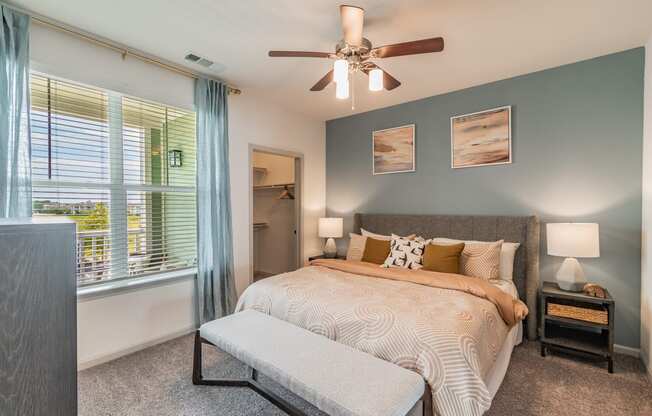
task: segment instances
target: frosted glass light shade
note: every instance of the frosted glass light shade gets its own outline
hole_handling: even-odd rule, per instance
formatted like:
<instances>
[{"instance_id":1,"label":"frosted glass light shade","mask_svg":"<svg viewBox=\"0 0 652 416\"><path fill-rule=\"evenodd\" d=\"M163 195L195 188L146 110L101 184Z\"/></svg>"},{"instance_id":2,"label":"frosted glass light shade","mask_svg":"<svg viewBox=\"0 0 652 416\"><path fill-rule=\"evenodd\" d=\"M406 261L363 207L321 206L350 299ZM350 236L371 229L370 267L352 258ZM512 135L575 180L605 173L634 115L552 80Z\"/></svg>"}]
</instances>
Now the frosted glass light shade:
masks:
<instances>
[{"instance_id":1,"label":"frosted glass light shade","mask_svg":"<svg viewBox=\"0 0 652 416\"><path fill-rule=\"evenodd\" d=\"M319 218L318 231L319 237L324 238L341 238L343 235L343 218L334 218Z\"/></svg>"},{"instance_id":2,"label":"frosted glass light shade","mask_svg":"<svg viewBox=\"0 0 652 416\"><path fill-rule=\"evenodd\" d=\"M595 223L550 223L546 225L547 237L547 251L549 255L565 257L594 258L600 256L599 239L599 224Z\"/></svg>"},{"instance_id":3,"label":"frosted glass light shade","mask_svg":"<svg viewBox=\"0 0 652 416\"><path fill-rule=\"evenodd\" d=\"M343 59L339 59L334 61L334 66L333 68L334 72L333 77L334 81L338 84L342 82L346 82L348 79L349 65L347 60Z\"/></svg>"},{"instance_id":4,"label":"frosted glass light shade","mask_svg":"<svg viewBox=\"0 0 652 416\"><path fill-rule=\"evenodd\" d=\"M336 83L336 98L341 99L347 99L349 96L349 83L348 78L344 80Z\"/></svg>"},{"instance_id":5,"label":"frosted glass light shade","mask_svg":"<svg viewBox=\"0 0 652 416\"><path fill-rule=\"evenodd\" d=\"M383 72L380 68L375 68L369 72L369 91L381 91L383 88Z\"/></svg>"}]
</instances>

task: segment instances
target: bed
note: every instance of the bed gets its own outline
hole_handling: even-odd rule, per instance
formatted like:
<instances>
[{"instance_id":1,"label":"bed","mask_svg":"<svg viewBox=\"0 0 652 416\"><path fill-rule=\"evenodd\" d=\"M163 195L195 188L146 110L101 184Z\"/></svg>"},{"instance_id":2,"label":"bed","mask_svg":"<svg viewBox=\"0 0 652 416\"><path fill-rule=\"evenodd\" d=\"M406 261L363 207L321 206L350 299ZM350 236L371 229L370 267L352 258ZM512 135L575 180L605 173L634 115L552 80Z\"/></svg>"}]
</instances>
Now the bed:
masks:
<instances>
[{"instance_id":1,"label":"bed","mask_svg":"<svg viewBox=\"0 0 652 416\"><path fill-rule=\"evenodd\" d=\"M524 321L510 324L505 319L505 309L476 294L439 286L430 286L392 278L379 278L371 273L359 272L350 265L332 267L324 263L262 280L248 287L239 300L236 310L256 309L417 372L424 377L432 393L432 413L438 415L481 415L489 408L506 372L512 350L524 336L533 340L536 336L539 247L539 222L535 216L479 216L356 214L354 218L354 231L358 233L361 228L379 234L414 234L430 237L443 237L467 240L495 241L500 239L521 244L515 255L513 281L492 281L492 285L520 300L528 307L529 313Z\"/></svg>"}]
</instances>

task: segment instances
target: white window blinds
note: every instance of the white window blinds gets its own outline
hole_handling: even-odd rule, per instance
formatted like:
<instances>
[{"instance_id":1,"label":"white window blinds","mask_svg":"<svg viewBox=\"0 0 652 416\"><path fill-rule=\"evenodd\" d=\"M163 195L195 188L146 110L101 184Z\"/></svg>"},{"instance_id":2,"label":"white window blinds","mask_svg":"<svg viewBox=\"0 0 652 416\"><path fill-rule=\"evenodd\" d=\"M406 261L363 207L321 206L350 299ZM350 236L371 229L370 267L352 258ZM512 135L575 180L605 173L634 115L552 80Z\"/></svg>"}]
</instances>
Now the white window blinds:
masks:
<instances>
[{"instance_id":1,"label":"white window blinds","mask_svg":"<svg viewBox=\"0 0 652 416\"><path fill-rule=\"evenodd\" d=\"M172 108L138 99L33 74L31 79L32 99L31 105L33 201L34 215L53 215L67 217L77 223L78 283L84 285L119 278L125 278L175 269L194 267L196 262L196 213L195 182L196 144L194 113Z\"/></svg>"}]
</instances>

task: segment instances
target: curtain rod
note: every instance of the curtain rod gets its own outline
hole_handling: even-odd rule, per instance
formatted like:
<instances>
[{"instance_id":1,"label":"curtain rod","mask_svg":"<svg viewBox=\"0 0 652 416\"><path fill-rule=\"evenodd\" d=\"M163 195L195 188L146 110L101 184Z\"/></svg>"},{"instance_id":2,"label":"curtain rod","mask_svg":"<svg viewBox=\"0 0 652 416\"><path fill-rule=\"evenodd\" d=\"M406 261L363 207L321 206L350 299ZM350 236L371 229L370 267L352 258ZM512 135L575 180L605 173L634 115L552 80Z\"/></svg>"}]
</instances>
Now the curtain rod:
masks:
<instances>
[{"instance_id":1,"label":"curtain rod","mask_svg":"<svg viewBox=\"0 0 652 416\"><path fill-rule=\"evenodd\" d=\"M71 35L89 42L117 52L121 54L123 59L130 56L147 63L152 64L176 73L195 79L205 76L198 73L180 67L174 64L165 62L162 60L145 54L122 45L117 44L109 40L105 40L67 25L62 24L43 16L38 15L5 2L0 1L0 5L4 4L8 7L25 14L29 16L33 22ZM228 90L228 94L238 95L241 94L241 90L237 88L227 85Z\"/></svg>"}]
</instances>

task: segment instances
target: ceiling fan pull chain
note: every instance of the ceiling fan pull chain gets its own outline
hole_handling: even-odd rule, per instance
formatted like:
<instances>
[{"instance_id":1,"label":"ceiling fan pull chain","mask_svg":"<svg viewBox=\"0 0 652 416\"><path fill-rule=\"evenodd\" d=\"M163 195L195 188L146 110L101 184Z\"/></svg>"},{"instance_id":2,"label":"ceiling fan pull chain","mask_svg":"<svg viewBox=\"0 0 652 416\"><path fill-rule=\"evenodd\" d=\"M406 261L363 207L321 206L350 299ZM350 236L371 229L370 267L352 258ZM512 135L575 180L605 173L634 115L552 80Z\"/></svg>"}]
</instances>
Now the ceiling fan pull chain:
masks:
<instances>
[{"instance_id":1,"label":"ceiling fan pull chain","mask_svg":"<svg viewBox=\"0 0 652 416\"><path fill-rule=\"evenodd\" d=\"M355 110L355 73L352 73L351 76L351 109L354 110Z\"/></svg>"}]
</instances>

